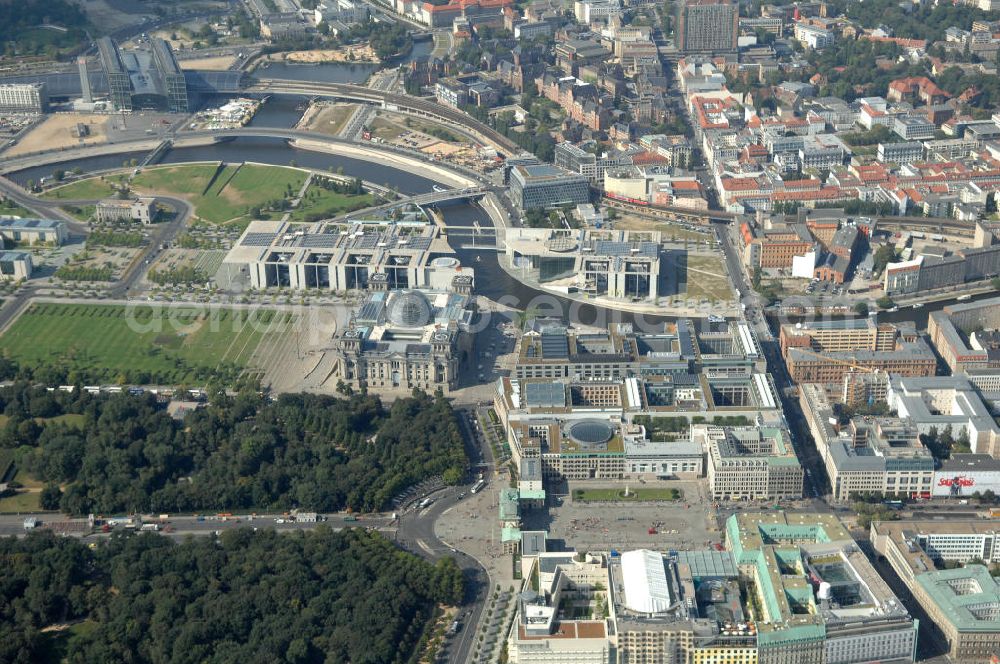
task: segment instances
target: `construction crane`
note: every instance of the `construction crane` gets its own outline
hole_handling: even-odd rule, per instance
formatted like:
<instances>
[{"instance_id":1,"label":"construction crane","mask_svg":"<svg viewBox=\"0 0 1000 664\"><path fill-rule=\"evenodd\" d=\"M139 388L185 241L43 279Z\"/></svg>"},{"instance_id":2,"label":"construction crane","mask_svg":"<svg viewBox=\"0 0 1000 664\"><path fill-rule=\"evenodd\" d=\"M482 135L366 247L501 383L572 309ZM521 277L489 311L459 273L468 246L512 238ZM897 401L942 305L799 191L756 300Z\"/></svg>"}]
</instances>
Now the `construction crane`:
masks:
<instances>
[{"instance_id":1,"label":"construction crane","mask_svg":"<svg viewBox=\"0 0 1000 664\"><path fill-rule=\"evenodd\" d=\"M832 363L849 367L863 372L875 374L882 370L861 365L849 360L844 360L826 355L810 348L794 347L790 347L789 350L793 348L802 352L825 360Z\"/></svg>"}]
</instances>

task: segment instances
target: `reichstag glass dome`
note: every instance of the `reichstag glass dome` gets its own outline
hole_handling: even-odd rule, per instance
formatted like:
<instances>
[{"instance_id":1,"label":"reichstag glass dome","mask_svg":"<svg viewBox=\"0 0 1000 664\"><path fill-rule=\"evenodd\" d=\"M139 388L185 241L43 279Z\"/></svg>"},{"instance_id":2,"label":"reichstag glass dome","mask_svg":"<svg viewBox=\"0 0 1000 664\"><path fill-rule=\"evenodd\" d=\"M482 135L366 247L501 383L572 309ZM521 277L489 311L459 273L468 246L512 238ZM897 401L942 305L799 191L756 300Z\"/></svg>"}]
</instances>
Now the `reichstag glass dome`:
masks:
<instances>
[{"instance_id":1,"label":"reichstag glass dome","mask_svg":"<svg viewBox=\"0 0 1000 664\"><path fill-rule=\"evenodd\" d=\"M387 305L387 317L392 324L401 327L421 327L429 323L432 317L432 309L424 294L418 291L408 290L392 293Z\"/></svg>"}]
</instances>

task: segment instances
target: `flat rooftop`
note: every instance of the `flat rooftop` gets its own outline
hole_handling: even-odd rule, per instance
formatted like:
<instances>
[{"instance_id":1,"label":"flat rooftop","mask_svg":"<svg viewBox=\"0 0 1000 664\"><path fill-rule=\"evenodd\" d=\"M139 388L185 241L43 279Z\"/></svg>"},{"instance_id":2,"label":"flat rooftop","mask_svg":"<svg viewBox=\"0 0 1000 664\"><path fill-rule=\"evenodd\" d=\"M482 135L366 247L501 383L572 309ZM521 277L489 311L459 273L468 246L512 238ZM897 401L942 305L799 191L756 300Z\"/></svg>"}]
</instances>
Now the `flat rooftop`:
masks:
<instances>
[{"instance_id":1,"label":"flat rooftop","mask_svg":"<svg viewBox=\"0 0 1000 664\"><path fill-rule=\"evenodd\" d=\"M523 625L519 625L519 640L567 639L601 639L606 638L607 634L604 621L564 621L556 624L554 632L550 634L534 636L527 635Z\"/></svg>"}]
</instances>

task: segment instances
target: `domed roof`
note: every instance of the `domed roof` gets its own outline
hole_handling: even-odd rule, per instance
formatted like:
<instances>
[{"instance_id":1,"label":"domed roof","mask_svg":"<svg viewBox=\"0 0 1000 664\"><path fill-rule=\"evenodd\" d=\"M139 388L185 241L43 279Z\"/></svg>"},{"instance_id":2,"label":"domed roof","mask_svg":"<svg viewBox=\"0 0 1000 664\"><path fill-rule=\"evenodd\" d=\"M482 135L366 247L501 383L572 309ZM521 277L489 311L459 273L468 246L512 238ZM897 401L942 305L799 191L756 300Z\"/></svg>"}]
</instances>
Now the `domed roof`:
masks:
<instances>
[{"instance_id":1,"label":"domed roof","mask_svg":"<svg viewBox=\"0 0 1000 664\"><path fill-rule=\"evenodd\" d=\"M605 421L593 419L588 419L573 423L569 428L569 437L583 446L597 446L609 441L614 434L614 429L611 424Z\"/></svg>"},{"instance_id":2,"label":"domed roof","mask_svg":"<svg viewBox=\"0 0 1000 664\"><path fill-rule=\"evenodd\" d=\"M418 291L406 290L392 293L387 304L387 319L394 325L402 327L420 327L430 322L432 317L432 309L424 294Z\"/></svg>"}]
</instances>

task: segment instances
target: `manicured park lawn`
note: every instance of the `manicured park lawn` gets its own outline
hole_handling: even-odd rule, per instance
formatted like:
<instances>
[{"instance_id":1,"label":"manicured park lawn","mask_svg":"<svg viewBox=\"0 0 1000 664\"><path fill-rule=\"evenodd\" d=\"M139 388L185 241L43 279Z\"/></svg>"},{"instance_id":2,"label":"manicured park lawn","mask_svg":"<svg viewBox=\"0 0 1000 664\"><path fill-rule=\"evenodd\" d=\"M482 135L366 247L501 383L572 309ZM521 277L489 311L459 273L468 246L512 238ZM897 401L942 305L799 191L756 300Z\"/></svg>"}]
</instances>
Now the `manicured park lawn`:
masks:
<instances>
[{"instance_id":1,"label":"manicured park lawn","mask_svg":"<svg viewBox=\"0 0 1000 664\"><path fill-rule=\"evenodd\" d=\"M213 310L208 312L192 308L170 307L58 304L33 304L0 339L0 352L22 364L63 368L85 380L99 382L157 382L174 385L202 381L212 378L232 379L245 368L263 336L287 330L292 316L271 311Z\"/></svg>"},{"instance_id":2,"label":"manicured park lawn","mask_svg":"<svg viewBox=\"0 0 1000 664\"><path fill-rule=\"evenodd\" d=\"M175 196L189 200L195 206L195 215L204 221L215 224L246 222L248 208L265 207L267 203L297 195L307 176L305 172L293 168L252 164L227 164L220 169L219 164L206 163L155 167L144 170L132 180L132 190L138 194ZM308 195L297 210L292 211L292 221L304 221L311 215L329 216L373 205L372 195L351 196L311 186L309 192L318 192L313 200ZM53 200L93 200L109 197L115 193L109 181L123 179L123 175L77 181L49 191L43 197ZM262 216L280 217L283 213L276 212ZM89 206L80 214L91 212Z\"/></svg>"},{"instance_id":3,"label":"manicured park lawn","mask_svg":"<svg viewBox=\"0 0 1000 664\"><path fill-rule=\"evenodd\" d=\"M331 217L344 212L349 212L374 205L374 198L371 194L353 195L344 194L314 186L310 186L304 199L296 209L292 211L291 221L308 221L311 219ZM316 192L316 197L312 198L313 192Z\"/></svg>"},{"instance_id":4,"label":"manicured park lawn","mask_svg":"<svg viewBox=\"0 0 1000 664\"><path fill-rule=\"evenodd\" d=\"M272 200L285 199L290 187L293 195L298 193L306 177L306 173L296 169L276 166L227 164L221 170L216 163L153 167L144 170L131 181L134 193L171 195L188 199L194 206L196 215L207 222L219 224L246 216L248 208L261 206ZM63 186L48 192L44 197L55 200L78 199L98 199L112 196L114 191L109 182L92 178ZM105 179L110 180L118 176L110 176Z\"/></svg>"},{"instance_id":5,"label":"manicured park lawn","mask_svg":"<svg viewBox=\"0 0 1000 664\"><path fill-rule=\"evenodd\" d=\"M624 496L624 489L573 489L573 501L616 502L636 502L669 501L679 500L682 496L682 492L678 489L668 488L630 488L628 497Z\"/></svg>"},{"instance_id":6,"label":"manicured park lawn","mask_svg":"<svg viewBox=\"0 0 1000 664\"><path fill-rule=\"evenodd\" d=\"M90 178L73 182L50 190L39 197L51 200L95 200L113 196L115 192L111 185L112 176L103 180L96 178Z\"/></svg>"},{"instance_id":7,"label":"manicured park lawn","mask_svg":"<svg viewBox=\"0 0 1000 664\"><path fill-rule=\"evenodd\" d=\"M205 221L218 224L244 217L248 208L261 206L269 201L284 199L290 189L293 194L297 194L307 175L303 172L295 169L272 166L230 164L226 166L211 180L217 169L215 165L188 165L151 169L143 172L133 182L134 190L146 193L176 194L188 198L195 207L195 214Z\"/></svg>"}]
</instances>

